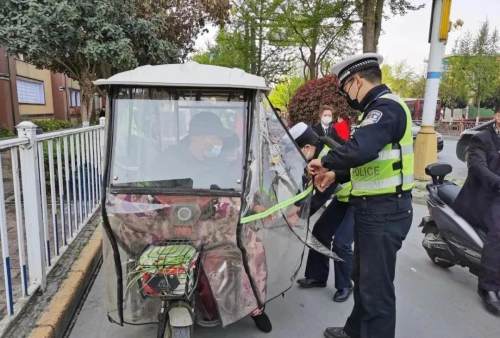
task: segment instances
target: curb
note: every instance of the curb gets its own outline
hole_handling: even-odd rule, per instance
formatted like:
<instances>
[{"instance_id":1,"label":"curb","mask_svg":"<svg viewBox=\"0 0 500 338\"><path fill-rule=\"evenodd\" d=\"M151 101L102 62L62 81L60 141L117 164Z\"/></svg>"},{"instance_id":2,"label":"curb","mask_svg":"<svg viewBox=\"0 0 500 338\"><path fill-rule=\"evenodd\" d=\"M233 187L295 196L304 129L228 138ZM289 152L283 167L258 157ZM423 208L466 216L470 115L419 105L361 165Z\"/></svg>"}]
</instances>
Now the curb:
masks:
<instances>
[{"instance_id":1,"label":"curb","mask_svg":"<svg viewBox=\"0 0 500 338\"><path fill-rule=\"evenodd\" d=\"M56 293L50 302L48 307L40 316L34 328L28 337L32 338L59 338L63 337L87 288L92 279L91 277L99 265L102 257L102 233L99 227L98 227L81 252L79 257L72 265L65 279Z\"/></svg>"}]
</instances>

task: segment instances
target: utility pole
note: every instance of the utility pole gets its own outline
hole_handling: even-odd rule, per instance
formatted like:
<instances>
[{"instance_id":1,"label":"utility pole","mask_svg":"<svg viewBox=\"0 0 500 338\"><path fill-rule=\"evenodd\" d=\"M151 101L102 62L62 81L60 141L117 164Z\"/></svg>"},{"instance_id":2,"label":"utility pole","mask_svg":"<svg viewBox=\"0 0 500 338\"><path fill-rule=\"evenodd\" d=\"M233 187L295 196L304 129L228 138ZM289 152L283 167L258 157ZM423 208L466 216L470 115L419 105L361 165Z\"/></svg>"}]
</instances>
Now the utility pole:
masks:
<instances>
[{"instance_id":1,"label":"utility pole","mask_svg":"<svg viewBox=\"0 0 500 338\"><path fill-rule=\"evenodd\" d=\"M442 60L445 52L446 43L451 25L449 18L451 5L452 0L434 0L432 6L432 11L429 36L430 48L424 102L422 121L422 126L416 138L415 151L415 178L421 180L428 180L429 178L425 173L425 167L429 164L437 162L437 141L434 126L440 80L442 76L443 68Z\"/></svg>"}]
</instances>

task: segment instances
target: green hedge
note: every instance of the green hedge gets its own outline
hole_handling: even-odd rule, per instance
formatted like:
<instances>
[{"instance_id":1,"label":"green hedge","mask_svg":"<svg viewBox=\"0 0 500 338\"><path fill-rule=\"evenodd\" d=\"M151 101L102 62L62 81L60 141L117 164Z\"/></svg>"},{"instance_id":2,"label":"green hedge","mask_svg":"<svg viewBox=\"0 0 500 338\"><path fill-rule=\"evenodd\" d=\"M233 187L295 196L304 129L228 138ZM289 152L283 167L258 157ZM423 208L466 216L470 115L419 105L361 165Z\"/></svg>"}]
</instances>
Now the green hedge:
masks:
<instances>
[{"instance_id":1,"label":"green hedge","mask_svg":"<svg viewBox=\"0 0 500 338\"><path fill-rule=\"evenodd\" d=\"M4 129L0 128L0 139L13 137L16 136L13 132L7 129Z\"/></svg>"},{"instance_id":2,"label":"green hedge","mask_svg":"<svg viewBox=\"0 0 500 338\"><path fill-rule=\"evenodd\" d=\"M41 128L43 132L50 132L59 130L63 129L74 128L75 126L72 122L64 120L50 119L47 119L43 120L39 120L33 121L37 126Z\"/></svg>"}]
</instances>

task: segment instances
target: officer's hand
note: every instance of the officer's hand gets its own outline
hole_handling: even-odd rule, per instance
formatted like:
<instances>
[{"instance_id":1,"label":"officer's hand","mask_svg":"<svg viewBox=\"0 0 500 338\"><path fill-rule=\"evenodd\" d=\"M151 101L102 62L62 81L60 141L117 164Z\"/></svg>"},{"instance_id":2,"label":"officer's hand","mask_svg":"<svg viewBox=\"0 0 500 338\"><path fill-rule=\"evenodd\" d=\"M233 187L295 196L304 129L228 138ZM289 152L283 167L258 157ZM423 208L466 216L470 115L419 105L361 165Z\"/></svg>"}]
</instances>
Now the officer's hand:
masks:
<instances>
[{"instance_id":1,"label":"officer's hand","mask_svg":"<svg viewBox=\"0 0 500 338\"><path fill-rule=\"evenodd\" d=\"M319 191L324 192L329 186L335 182L336 177L335 172L331 171L327 171L329 172L321 173L315 176L314 183L316 187Z\"/></svg>"},{"instance_id":2,"label":"officer's hand","mask_svg":"<svg viewBox=\"0 0 500 338\"><path fill-rule=\"evenodd\" d=\"M321 160L317 159L312 159L308 164L308 171L310 175L317 175L321 173L323 173L327 171L327 169L322 166Z\"/></svg>"}]
</instances>

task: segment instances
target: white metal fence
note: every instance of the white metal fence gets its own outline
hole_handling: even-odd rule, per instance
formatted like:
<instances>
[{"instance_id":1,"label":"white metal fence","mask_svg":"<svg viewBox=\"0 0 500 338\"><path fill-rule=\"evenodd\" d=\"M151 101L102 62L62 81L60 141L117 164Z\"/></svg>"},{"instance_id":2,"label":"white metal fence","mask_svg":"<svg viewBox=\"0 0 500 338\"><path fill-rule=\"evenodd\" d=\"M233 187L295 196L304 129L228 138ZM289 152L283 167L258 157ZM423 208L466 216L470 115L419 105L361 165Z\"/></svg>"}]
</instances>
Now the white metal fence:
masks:
<instances>
[{"instance_id":1,"label":"white metal fence","mask_svg":"<svg viewBox=\"0 0 500 338\"><path fill-rule=\"evenodd\" d=\"M101 162L104 144L104 118L101 118L100 125L41 134L37 134L37 126L31 122L22 122L18 127L18 137L0 142L0 244L2 253L0 290L6 297L0 296L0 315L3 324L19 312L28 296L38 289L45 290L47 273L79 232L97 210L100 201L102 170Z\"/></svg>"}]
</instances>

